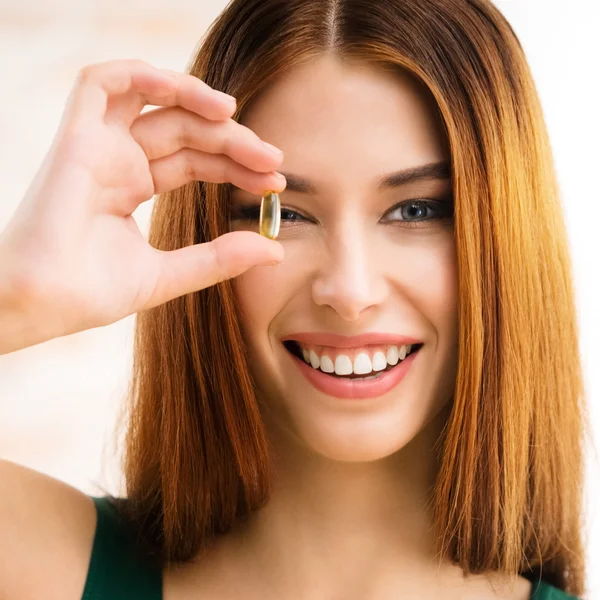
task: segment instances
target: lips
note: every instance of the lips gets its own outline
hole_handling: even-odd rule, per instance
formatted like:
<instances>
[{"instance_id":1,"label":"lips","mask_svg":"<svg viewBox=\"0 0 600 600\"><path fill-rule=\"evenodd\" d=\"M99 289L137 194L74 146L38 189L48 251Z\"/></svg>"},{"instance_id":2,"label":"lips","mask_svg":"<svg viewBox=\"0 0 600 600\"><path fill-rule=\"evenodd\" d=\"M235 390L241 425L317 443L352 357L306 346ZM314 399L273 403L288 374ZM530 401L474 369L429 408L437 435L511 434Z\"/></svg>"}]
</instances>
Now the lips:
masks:
<instances>
[{"instance_id":1,"label":"lips","mask_svg":"<svg viewBox=\"0 0 600 600\"><path fill-rule=\"evenodd\" d=\"M313 387L329 396L351 399L364 399L382 396L399 384L408 372L420 353L423 343L415 337L397 334L371 332L353 336L316 332L299 332L282 337L282 342L297 369ZM337 351L341 354L352 354L366 347L401 346L410 344L414 349L406 358L379 371L373 376L349 375L338 375L315 368L306 362L300 349L299 343L308 346L326 346Z\"/></svg>"},{"instance_id":2,"label":"lips","mask_svg":"<svg viewBox=\"0 0 600 600\"><path fill-rule=\"evenodd\" d=\"M345 377L337 377L323 372L305 363L303 359L290 352L287 353L293 363L303 377L317 390L328 396L341 399L350 399L354 400L369 399L382 396L389 392L401 382L421 354L420 348L417 352L412 353L389 370L381 371L376 377L368 379L361 378L353 379Z\"/></svg>"},{"instance_id":3,"label":"lips","mask_svg":"<svg viewBox=\"0 0 600 600\"><path fill-rule=\"evenodd\" d=\"M283 337L281 341L295 341L303 343L324 346L328 346L347 349L370 345L379 345L394 344L398 345L415 344L420 344L421 340L406 335L375 332L369 332L353 336L345 336L337 334L321 332L297 332Z\"/></svg>"}]
</instances>

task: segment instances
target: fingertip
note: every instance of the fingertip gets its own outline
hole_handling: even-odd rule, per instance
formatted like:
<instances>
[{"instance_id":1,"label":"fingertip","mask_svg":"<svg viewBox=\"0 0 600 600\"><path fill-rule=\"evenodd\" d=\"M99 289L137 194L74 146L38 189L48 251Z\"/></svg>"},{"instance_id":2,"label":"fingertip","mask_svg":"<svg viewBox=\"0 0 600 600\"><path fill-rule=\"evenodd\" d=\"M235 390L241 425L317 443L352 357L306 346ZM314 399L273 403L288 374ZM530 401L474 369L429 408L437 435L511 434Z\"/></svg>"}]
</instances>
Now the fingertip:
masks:
<instances>
[{"instance_id":1,"label":"fingertip","mask_svg":"<svg viewBox=\"0 0 600 600\"><path fill-rule=\"evenodd\" d=\"M237 105L224 100L221 98L213 98L213 101L204 113L203 116L212 120L223 121L228 120L233 118L235 113L237 110Z\"/></svg>"},{"instance_id":2,"label":"fingertip","mask_svg":"<svg viewBox=\"0 0 600 600\"><path fill-rule=\"evenodd\" d=\"M218 91L216 91L218 99L223 102L226 107L233 112L237 109L237 99L234 97L225 93Z\"/></svg>"},{"instance_id":3,"label":"fingertip","mask_svg":"<svg viewBox=\"0 0 600 600\"><path fill-rule=\"evenodd\" d=\"M219 106L226 110L228 115L231 116L236 111L237 107L237 99L233 96L205 85L206 86L202 86L202 94L206 93L208 91L211 96L217 101Z\"/></svg>"}]
</instances>

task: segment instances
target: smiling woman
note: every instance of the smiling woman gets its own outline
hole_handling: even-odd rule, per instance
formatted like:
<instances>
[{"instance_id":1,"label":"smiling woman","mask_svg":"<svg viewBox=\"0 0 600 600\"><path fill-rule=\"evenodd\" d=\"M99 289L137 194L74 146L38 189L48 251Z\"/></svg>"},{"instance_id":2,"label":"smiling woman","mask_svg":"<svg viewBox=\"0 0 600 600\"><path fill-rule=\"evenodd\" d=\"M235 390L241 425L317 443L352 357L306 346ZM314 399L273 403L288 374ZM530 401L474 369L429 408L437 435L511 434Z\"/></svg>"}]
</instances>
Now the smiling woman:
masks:
<instances>
[{"instance_id":1,"label":"smiling woman","mask_svg":"<svg viewBox=\"0 0 600 600\"><path fill-rule=\"evenodd\" d=\"M234 279L140 315L126 465L128 498L117 504L164 564L180 564L165 571L167 587L186 581L207 590L221 589L225 575L258 596L268 588L287 598L298 585L312 598L322 589L342 597L385 597L384 589L396 589L403 597L438 598L453 586L460 598L540 598L551 589L583 594L584 569L580 527L582 392L579 358L575 352L554 361L553 347L578 347L567 248L548 139L537 95L521 46L504 17L487 0L391 0L374 4L360 0L234 0L215 22L191 66L191 73L238 98L234 119L284 151L279 241L286 251L283 265L255 267ZM258 231L261 195L235 185L198 182L164 195L156 202L150 241L164 251L208 240L230 231Z\"/></svg>"}]
</instances>

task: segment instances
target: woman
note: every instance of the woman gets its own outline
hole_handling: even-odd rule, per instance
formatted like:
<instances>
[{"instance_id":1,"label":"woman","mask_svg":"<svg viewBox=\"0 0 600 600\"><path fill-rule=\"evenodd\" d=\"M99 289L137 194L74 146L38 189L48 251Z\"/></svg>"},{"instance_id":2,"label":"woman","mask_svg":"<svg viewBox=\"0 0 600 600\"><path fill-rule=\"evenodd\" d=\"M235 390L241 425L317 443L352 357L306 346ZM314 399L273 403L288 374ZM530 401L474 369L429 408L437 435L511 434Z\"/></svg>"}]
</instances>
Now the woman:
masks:
<instances>
[{"instance_id":1,"label":"woman","mask_svg":"<svg viewBox=\"0 0 600 600\"><path fill-rule=\"evenodd\" d=\"M393 598L567 598L583 594L585 572L581 536L583 397L579 355L556 350L578 347L569 257L545 123L526 60L511 26L487 0L386 0L234 0L213 24L185 76L135 61L115 61L82 69L49 155L0 240L2 352L7 352L139 313L124 462L126 498L94 497L8 462L2 463L2 583L9 597L114 598L331 598L383 600ZM261 196L266 189L282 193L281 232L276 242L257 235ZM130 213L156 193L149 246L138 232ZM269 140L286 154L273 153L260 140ZM140 115L145 103L161 107ZM237 98L235 107L217 89Z\"/></svg>"}]
</instances>

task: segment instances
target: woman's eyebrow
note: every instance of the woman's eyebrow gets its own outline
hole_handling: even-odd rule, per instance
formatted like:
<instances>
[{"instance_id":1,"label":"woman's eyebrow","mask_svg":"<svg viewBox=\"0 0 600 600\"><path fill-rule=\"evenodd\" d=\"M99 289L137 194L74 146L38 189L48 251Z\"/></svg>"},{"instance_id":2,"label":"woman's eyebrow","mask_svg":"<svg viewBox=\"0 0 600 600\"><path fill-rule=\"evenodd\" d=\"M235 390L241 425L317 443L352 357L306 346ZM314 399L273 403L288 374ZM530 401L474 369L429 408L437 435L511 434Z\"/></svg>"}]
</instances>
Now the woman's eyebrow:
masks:
<instances>
[{"instance_id":1,"label":"woman's eyebrow","mask_svg":"<svg viewBox=\"0 0 600 600\"><path fill-rule=\"evenodd\" d=\"M391 189L417 181L431 179L450 179L451 175L450 165L449 161L440 161L402 170L388 174L381 178L377 186L378 191L383 191ZM284 191L292 191L300 193L317 194L317 186L307 178L290 173L279 171L286 178L287 184Z\"/></svg>"}]
</instances>

